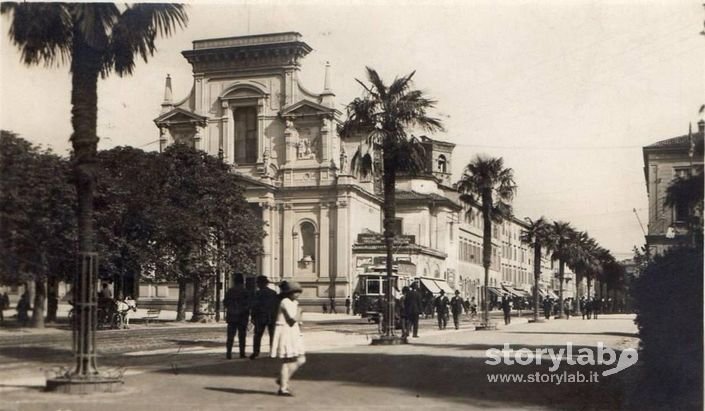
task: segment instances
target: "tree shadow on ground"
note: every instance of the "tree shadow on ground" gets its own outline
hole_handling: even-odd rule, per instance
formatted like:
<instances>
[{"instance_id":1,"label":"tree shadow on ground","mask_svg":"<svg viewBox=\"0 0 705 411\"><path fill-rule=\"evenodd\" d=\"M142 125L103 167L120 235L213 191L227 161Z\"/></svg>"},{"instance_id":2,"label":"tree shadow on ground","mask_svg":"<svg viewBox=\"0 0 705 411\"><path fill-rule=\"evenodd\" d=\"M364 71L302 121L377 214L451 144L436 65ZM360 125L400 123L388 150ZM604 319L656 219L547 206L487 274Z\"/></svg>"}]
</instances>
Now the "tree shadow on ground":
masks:
<instances>
[{"instance_id":1,"label":"tree shadow on ground","mask_svg":"<svg viewBox=\"0 0 705 411\"><path fill-rule=\"evenodd\" d=\"M204 387L204 389L208 390L221 392L235 394L252 394L263 395L278 396L275 392L270 391L258 390L252 390L232 388L210 387Z\"/></svg>"},{"instance_id":2,"label":"tree shadow on ground","mask_svg":"<svg viewBox=\"0 0 705 411\"><path fill-rule=\"evenodd\" d=\"M625 386L630 380L630 369L609 377L601 377L601 371L607 368L602 366L570 366L563 362L557 371L548 374L575 373L579 371L587 376L592 372L598 372L598 383L552 383L490 382L487 375L533 375L537 373L548 373L549 364L535 365L487 365L484 358L467 358L447 356L382 354L378 352L358 353L329 353L308 353L306 363L295 376L295 380L342 383L350 386L401 389L409 394L455 401L466 404L472 401L487 401L518 408L528 406L548 406L559 409L623 409ZM255 377L272 378L279 372L280 361L268 360L264 361L232 361L211 365L179 369L182 374L192 376L242 377Z\"/></svg>"}]
</instances>

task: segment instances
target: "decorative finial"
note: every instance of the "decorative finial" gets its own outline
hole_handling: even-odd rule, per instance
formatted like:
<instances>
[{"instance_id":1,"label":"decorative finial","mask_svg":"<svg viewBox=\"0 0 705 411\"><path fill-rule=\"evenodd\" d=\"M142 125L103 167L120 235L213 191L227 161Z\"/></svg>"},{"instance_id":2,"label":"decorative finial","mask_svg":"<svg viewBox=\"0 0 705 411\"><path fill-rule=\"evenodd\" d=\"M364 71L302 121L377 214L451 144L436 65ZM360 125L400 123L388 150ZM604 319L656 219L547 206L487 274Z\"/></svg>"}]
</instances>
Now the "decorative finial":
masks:
<instances>
[{"instance_id":1,"label":"decorative finial","mask_svg":"<svg viewBox=\"0 0 705 411\"><path fill-rule=\"evenodd\" d=\"M167 74L166 79L165 88L164 99L163 104L172 104L172 92L171 79L170 74Z\"/></svg>"},{"instance_id":2,"label":"decorative finial","mask_svg":"<svg viewBox=\"0 0 705 411\"><path fill-rule=\"evenodd\" d=\"M329 92L331 91L330 82L330 65L329 61L326 61L325 67L324 88L324 92Z\"/></svg>"}]
</instances>

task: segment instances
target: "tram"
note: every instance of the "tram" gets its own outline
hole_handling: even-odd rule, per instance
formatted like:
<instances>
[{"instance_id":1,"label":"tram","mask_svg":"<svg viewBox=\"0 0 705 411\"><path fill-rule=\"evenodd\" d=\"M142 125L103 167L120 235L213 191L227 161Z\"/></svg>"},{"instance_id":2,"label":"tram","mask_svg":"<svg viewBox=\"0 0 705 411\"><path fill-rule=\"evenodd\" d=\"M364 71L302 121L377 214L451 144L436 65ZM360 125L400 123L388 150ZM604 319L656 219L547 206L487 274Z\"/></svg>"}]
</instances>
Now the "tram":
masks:
<instances>
[{"instance_id":1,"label":"tram","mask_svg":"<svg viewBox=\"0 0 705 411\"><path fill-rule=\"evenodd\" d=\"M355 292L357 297L355 308L355 312L371 322L379 323L386 306L386 294L389 281L387 277L386 268L386 264L377 264L372 266L367 267L365 273L359 275L357 287ZM414 264L408 261L396 261L392 268L393 272L392 279L392 295L397 303L401 295L401 289L405 286L409 286L415 281L414 277L416 268ZM396 304L396 311L399 312L399 304Z\"/></svg>"}]
</instances>

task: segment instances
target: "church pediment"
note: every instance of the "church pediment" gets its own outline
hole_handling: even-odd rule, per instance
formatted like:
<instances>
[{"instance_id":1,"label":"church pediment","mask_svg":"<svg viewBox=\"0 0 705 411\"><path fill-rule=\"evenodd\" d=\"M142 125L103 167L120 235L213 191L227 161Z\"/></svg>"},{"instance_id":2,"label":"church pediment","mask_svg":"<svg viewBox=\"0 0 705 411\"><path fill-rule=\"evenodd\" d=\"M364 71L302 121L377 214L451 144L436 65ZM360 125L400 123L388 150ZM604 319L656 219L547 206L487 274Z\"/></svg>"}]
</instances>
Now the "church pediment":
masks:
<instances>
[{"instance_id":1,"label":"church pediment","mask_svg":"<svg viewBox=\"0 0 705 411\"><path fill-rule=\"evenodd\" d=\"M283 108L280 113L282 117L299 117L317 115L330 115L334 114L338 111L336 110L308 100L302 100Z\"/></svg>"},{"instance_id":2,"label":"church pediment","mask_svg":"<svg viewBox=\"0 0 705 411\"><path fill-rule=\"evenodd\" d=\"M180 108L176 108L172 110L157 117L154 121L157 125L186 124L204 124L208 117L201 116Z\"/></svg>"}]
</instances>

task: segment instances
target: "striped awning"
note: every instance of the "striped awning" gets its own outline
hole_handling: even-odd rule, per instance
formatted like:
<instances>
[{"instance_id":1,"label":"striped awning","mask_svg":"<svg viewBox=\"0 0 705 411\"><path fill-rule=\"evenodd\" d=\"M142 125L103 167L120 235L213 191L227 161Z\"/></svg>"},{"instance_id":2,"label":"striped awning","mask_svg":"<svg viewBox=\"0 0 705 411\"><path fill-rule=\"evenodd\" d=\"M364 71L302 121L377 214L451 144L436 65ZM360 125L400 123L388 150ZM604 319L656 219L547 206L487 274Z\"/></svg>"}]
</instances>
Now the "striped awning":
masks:
<instances>
[{"instance_id":1,"label":"striped awning","mask_svg":"<svg viewBox=\"0 0 705 411\"><path fill-rule=\"evenodd\" d=\"M504 293L503 291L498 288L494 287L487 287L487 288L490 293L495 295L500 298L503 297Z\"/></svg>"},{"instance_id":2,"label":"striped awning","mask_svg":"<svg viewBox=\"0 0 705 411\"><path fill-rule=\"evenodd\" d=\"M440 280L434 280L435 284L437 285L439 289L444 291L446 294L450 295L454 294L454 290L450 287L446 281Z\"/></svg>"},{"instance_id":3,"label":"striped awning","mask_svg":"<svg viewBox=\"0 0 705 411\"><path fill-rule=\"evenodd\" d=\"M421 278L420 280L422 285L429 291L434 294L439 294L441 290L438 286L434 281L429 279Z\"/></svg>"}]
</instances>

